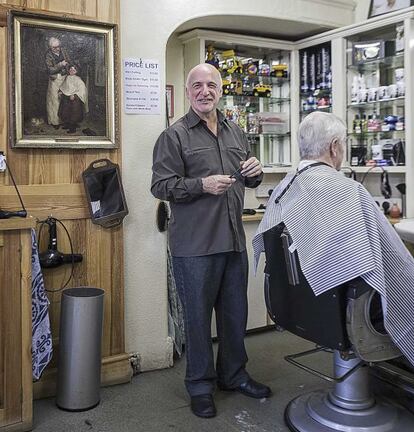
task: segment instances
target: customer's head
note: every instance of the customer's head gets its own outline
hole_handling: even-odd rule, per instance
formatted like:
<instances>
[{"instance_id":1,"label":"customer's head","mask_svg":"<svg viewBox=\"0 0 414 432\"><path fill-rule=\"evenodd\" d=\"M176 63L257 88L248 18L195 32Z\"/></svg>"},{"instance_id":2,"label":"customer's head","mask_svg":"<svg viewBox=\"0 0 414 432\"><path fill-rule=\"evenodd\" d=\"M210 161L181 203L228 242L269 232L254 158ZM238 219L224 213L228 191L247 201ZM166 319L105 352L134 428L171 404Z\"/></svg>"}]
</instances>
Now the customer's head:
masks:
<instances>
[{"instance_id":1,"label":"customer's head","mask_svg":"<svg viewBox=\"0 0 414 432\"><path fill-rule=\"evenodd\" d=\"M315 112L310 114L301 122L298 132L298 139L300 158L302 160L322 160L332 164L336 169L340 169L341 164L345 153L346 139L346 127L343 121L338 117L331 113Z\"/></svg>"},{"instance_id":2,"label":"customer's head","mask_svg":"<svg viewBox=\"0 0 414 432\"><path fill-rule=\"evenodd\" d=\"M222 80L219 71L214 66L204 63L196 66L189 72L186 83L186 94L191 106L196 113L202 116L207 115L216 109L222 94Z\"/></svg>"}]
</instances>

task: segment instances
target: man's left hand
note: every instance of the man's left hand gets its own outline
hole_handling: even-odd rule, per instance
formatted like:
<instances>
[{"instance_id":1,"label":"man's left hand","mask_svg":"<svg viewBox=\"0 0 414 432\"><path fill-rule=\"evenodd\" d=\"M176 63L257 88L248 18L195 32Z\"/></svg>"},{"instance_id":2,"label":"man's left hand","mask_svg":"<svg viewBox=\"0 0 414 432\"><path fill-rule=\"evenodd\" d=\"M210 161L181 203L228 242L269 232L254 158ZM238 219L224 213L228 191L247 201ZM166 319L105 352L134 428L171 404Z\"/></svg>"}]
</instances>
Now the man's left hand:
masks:
<instances>
[{"instance_id":1,"label":"man's left hand","mask_svg":"<svg viewBox=\"0 0 414 432\"><path fill-rule=\"evenodd\" d=\"M242 164L242 169L241 174L246 177L255 177L261 174L262 172L262 166L260 162L257 158L253 157L251 157Z\"/></svg>"}]
</instances>

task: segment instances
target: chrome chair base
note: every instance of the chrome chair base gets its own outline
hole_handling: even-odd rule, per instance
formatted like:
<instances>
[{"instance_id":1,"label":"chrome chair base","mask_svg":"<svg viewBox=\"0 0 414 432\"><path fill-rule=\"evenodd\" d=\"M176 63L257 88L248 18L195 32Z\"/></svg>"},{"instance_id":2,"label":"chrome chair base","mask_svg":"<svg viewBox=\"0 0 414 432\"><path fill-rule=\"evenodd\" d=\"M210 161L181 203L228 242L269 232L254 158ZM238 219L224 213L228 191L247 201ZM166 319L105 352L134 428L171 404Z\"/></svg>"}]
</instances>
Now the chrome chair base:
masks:
<instances>
[{"instance_id":1,"label":"chrome chair base","mask_svg":"<svg viewBox=\"0 0 414 432\"><path fill-rule=\"evenodd\" d=\"M330 394L325 391L318 391L302 395L292 400L288 405L285 411L285 420L290 430L294 432L409 432L414 431L414 415L410 413L403 408L384 401L375 401L373 405L367 408L355 410L356 409L347 409L334 404Z\"/></svg>"}]
</instances>

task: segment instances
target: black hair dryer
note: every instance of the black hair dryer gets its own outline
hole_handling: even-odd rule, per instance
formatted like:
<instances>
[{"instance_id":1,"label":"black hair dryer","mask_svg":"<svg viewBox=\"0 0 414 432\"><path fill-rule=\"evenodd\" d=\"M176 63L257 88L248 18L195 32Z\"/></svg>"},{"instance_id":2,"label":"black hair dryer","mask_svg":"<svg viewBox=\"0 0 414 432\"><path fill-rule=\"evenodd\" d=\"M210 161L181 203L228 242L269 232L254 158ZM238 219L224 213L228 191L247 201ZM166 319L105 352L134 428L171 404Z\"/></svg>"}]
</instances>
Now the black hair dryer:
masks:
<instances>
[{"instance_id":1,"label":"black hair dryer","mask_svg":"<svg viewBox=\"0 0 414 432\"><path fill-rule=\"evenodd\" d=\"M57 239L56 219L49 217L44 223L48 224L49 232L49 243L47 251L39 253L39 258L40 264L42 268L54 268L66 264L81 262L83 258L82 254L64 254L58 250Z\"/></svg>"}]
</instances>

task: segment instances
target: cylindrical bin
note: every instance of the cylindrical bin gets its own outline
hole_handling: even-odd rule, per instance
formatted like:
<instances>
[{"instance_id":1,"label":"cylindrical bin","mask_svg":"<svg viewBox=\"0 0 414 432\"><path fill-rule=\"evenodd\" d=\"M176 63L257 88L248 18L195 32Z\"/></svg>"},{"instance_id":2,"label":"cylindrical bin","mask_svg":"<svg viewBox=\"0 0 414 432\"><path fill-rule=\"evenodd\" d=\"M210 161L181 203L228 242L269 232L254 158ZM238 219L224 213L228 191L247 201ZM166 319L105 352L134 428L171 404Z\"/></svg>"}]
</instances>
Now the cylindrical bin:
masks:
<instances>
[{"instance_id":1,"label":"cylindrical bin","mask_svg":"<svg viewBox=\"0 0 414 432\"><path fill-rule=\"evenodd\" d=\"M98 405L100 400L101 347L103 315L103 308L104 290L98 288L81 287L64 290L62 294L60 325L59 357L56 404L59 408L71 411L81 411L90 409Z\"/></svg>"}]
</instances>

